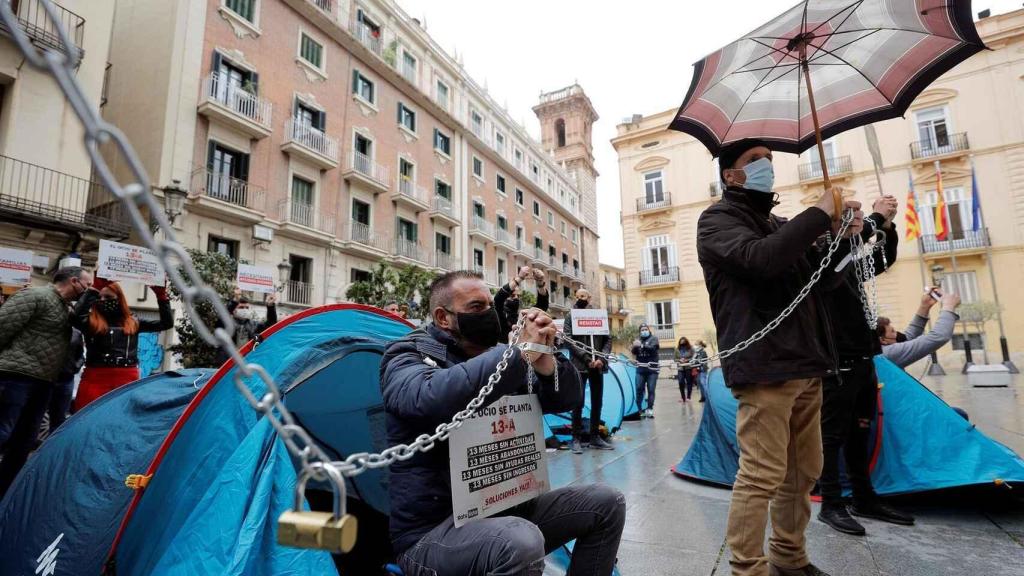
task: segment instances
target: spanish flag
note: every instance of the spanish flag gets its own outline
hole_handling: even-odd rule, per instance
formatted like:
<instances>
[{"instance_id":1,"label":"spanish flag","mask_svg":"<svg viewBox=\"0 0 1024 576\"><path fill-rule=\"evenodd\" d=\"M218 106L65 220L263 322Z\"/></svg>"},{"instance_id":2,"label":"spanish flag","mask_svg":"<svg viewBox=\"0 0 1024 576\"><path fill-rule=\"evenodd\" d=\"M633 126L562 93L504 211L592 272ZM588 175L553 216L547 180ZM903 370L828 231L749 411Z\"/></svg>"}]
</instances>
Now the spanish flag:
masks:
<instances>
[{"instance_id":1,"label":"spanish flag","mask_svg":"<svg viewBox=\"0 0 1024 576\"><path fill-rule=\"evenodd\" d=\"M906 215L905 213L906 228L905 241L909 242L917 239L921 237L921 227L916 208L916 195L913 188L913 182L911 178L906 205Z\"/></svg>"},{"instance_id":2,"label":"spanish flag","mask_svg":"<svg viewBox=\"0 0 1024 576\"><path fill-rule=\"evenodd\" d=\"M946 205L943 194L941 174L941 169L936 161L936 187L937 201L935 209L935 235L937 241L946 241L949 237L949 223L947 217Z\"/></svg>"}]
</instances>

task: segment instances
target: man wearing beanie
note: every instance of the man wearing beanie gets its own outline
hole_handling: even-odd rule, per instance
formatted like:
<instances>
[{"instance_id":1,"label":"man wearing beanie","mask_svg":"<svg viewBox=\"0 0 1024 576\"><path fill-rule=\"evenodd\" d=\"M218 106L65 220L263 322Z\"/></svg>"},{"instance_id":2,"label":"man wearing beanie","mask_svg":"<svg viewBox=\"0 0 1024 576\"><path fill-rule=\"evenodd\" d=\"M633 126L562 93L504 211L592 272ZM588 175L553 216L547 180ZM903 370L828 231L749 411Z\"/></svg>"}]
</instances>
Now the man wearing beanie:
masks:
<instances>
[{"instance_id":1,"label":"man wearing beanie","mask_svg":"<svg viewBox=\"0 0 1024 576\"><path fill-rule=\"evenodd\" d=\"M732 551L731 565L734 576L828 576L811 563L806 551L804 531L811 515L809 495L822 468L821 416L822 378L836 371L828 314L815 288L787 319L758 342L722 361L725 379L738 401L737 437L741 455L727 525L727 541ZM830 190L815 204L788 221L770 213L776 205L772 153L767 143L755 140L742 140L726 146L720 154L721 178L726 187L722 200L708 208L699 218L697 238L698 259L702 265L721 350L730 349L760 331L794 301L819 264L825 248L821 239L833 229L834 204ZM846 233L859 233L864 223L859 202L847 201L843 209L854 209L854 219ZM766 556L763 541L770 508L772 532ZM835 281L831 274L821 282Z\"/></svg>"}]
</instances>

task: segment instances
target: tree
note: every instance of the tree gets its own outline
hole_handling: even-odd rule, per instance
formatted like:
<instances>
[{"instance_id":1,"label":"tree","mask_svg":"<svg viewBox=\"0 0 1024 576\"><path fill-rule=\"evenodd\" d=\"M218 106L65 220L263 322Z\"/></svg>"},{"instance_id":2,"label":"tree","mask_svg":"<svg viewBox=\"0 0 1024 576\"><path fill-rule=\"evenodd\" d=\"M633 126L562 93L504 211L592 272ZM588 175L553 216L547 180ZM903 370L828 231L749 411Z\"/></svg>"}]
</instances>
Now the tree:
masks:
<instances>
[{"instance_id":1,"label":"tree","mask_svg":"<svg viewBox=\"0 0 1024 576\"><path fill-rule=\"evenodd\" d=\"M990 321L996 319L1001 309L997 304L991 301L979 301L974 303L963 304L958 311L962 320L973 327L972 331L982 337L983 345L982 344L983 352L986 356L986 364L987 362L987 351L984 345L985 326Z\"/></svg>"},{"instance_id":2,"label":"tree","mask_svg":"<svg viewBox=\"0 0 1024 576\"><path fill-rule=\"evenodd\" d=\"M418 305L428 296L427 291L436 274L430 271L414 266L396 268L383 261L370 271L368 280L353 283L346 291L345 297L352 302L382 307L392 300L409 306L409 318L423 319L427 313L426 306ZM419 297L420 303L416 302Z\"/></svg>"},{"instance_id":3,"label":"tree","mask_svg":"<svg viewBox=\"0 0 1024 576\"><path fill-rule=\"evenodd\" d=\"M196 270L204 283L214 289L224 302L230 298L237 275L237 264L235 260L222 254L189 249L188 253ZM178 357L185 368L218 366L217 347L209 344L201 338L193 325L191 315L183 314L176 322L176 331L179 341L168 349ZM212 303L206 300L194 302L193 310L211 330L218 325L218 319ZM170 287L171 297L180 302L182 298L179 289L172 284Z\"/></svg>"},{"instance_id":4,"label":"tree","mask_svg":"<svg viewBox=\"0 0 1024 576\"><path fill-rule=\"evenodd\" d=\"M633 323L625 323L622 328L610 334L614 343L629 347L639 336L639 324Z\"/></svg>"}]
</instances>

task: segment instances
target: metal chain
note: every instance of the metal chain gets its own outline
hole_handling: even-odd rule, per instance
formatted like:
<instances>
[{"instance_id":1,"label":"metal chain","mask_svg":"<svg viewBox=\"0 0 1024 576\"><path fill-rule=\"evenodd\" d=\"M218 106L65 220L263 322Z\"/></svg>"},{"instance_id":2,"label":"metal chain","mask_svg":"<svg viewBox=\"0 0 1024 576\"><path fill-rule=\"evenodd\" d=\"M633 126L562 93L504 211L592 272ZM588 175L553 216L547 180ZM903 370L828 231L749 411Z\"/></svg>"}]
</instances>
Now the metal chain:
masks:
<instances>
[{"instance_id":1,"label":"metal chain","mask_svg":"<svg viewBox=\"0 0 1024 576\"><path fill-rule=\"evenodd\" d=\"M873 238L880 236L883 240L865 243L862 238L858 235L851 238L851 257L858 282L859 296L868 326L873 330L877 329L878 320L877 277L875 269L875 262L874 251L880 250L883 263L883 270L888 268L884 247L885 243L885 232L876 228L872 233Z\"/></svg>"}]
</instances>

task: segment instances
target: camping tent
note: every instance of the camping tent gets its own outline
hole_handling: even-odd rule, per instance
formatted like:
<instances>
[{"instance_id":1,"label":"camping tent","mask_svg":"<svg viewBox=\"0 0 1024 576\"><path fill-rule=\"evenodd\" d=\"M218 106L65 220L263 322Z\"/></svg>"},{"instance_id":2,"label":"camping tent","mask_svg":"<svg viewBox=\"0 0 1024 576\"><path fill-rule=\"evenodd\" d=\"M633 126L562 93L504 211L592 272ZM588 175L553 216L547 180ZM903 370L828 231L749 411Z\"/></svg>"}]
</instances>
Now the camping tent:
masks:
<instances>
[{"instance_id":1,"label":"camping tent","mask_svg":"<svg viewBox=\"0 0 1024 576\"><path fill-rule=\"evenodd\" d=\"M633 368L621 362L612 362L604 376L604 387L602 397L603 401L601 419L611 434L621 428L624 418L628 415L636 413L636 395L635 384L629 375ZM546 432L550 432L561 441L568 441L571 436L571 412L556 414L549 414L545 415ZM589 382L584 395L583 419L589 422L591 407Z\"/></svg>"},{"instance_id":2,"label":"camping tent","mask_svg":"<svg viewBox=\"0 0 1024 576\"><path fill-rule=\"evenodd\" d=\"M875 357L875 363L880 384L879 401L872 442L872 483L879 494L899 494L999 482L1024 482L1024 460L1008 448L988 437L912 376L882 357ZM726 387L720 368L710 373L702 421L687 453L674 470L679 476L731 486L738 467L738 451L735 428L736 401Z\"/></svg>"}]
</instances>

